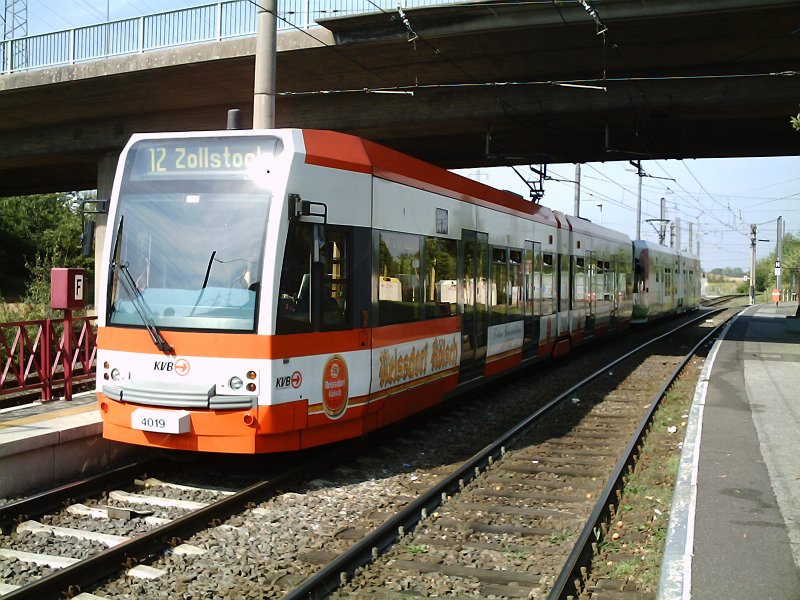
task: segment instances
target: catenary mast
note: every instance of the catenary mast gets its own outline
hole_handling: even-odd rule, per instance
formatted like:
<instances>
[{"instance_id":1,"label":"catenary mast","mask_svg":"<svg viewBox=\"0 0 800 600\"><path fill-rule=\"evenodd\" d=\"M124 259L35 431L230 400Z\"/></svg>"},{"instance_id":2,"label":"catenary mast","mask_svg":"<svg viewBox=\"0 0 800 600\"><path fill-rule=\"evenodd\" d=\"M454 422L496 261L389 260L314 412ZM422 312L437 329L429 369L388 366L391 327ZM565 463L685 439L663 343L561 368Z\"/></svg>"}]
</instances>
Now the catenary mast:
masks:
<instances>
[{"instance_id":1,"label":"catenary mast","mask_svg":"<svg viewBox=\"0 0 800 600\"><path fill-rule=\"evenodd\" d=\"M28 28L27 20L28 10L28 0L4 0L4 10L0 16L3 36L1 40L8 40L21 38L27 36ZM7 61L11 67L17 67L24 66L26 61L25 50L25 44L11 45L10 56L4 56L0 53L2 60Z\"/></svg>"}]
</instances>

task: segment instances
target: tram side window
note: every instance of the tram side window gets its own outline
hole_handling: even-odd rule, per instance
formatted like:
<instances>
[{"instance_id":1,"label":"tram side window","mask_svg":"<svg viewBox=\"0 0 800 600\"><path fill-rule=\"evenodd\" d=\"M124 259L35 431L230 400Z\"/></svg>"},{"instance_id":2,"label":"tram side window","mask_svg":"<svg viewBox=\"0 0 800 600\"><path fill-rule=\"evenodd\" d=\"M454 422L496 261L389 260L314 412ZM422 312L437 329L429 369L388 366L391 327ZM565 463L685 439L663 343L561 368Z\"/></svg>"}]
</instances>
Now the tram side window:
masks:
<instances>
[{"instance_id":1,"label":"tram side window","mask_svg":"<svg viewBox=\"0 0 800 600\"><path fill-rule=\"evenodd\" d=\"M581 257L573 256L573 279L572 283L573 287L571 296L572 298L572 304L571 308L577 310L584 310L586 301L586 277L585 258Z\"/></svg>"},{"instance_id":2,"label":"tram side window","mask_svg":"<svg viewBox=\"0 0 800 600\"><path fill-rule=\"evenodd\" d=\"M348 301L349 283L349 272L348 233L341 231L328 231L326 235L326 242L322 250L323 261L321 314L323 330L349 328L351 323L350 312L350 305Z\"/></svg>"},{"instance_id":3,"label":"tram side window","mask_svg":"<svg viewBox=\"0 0 800 600\"><path fill-rule=\"evenodd\" d=\"M526 247L522 256L521 286L522 290L522 297L521 299L525 316L528 317L540 314L541 309L540 305L541 255L534 247L532 242L526 242Z\"/></svg>"},{"instance_id":4,"label":"tram side window","mask_svg":"<svg viewBox=\"0 0 800 600\"><path fill-rule=\"evenodd\" d=\"M646 291L645 280L645 272L644 267L640 258L635 258L634 265L634 291L638 293Z\"/></svg>"},{"instance_id":5,"label":"tram side window","mask_svg":"<svg viewBox=\"0 0 800 600\"><path fill-rule=\"evenodd\" d=\"M530 290L529 295L533 298L532 314L537 316L543 314L542 305L542 271L543 267L542 260L542 254L536 243L533 254L533 263L532 280L528 288Z\"/></svg>"},{"instance_id":6,"label":"tram side window","mask_svg":"<svg viewBox=\"0 0 800 600\"><path fill-rule=\"evenodd\" d=\"M554 265L554 254L544 253L542 259L541 290L541 298L542 314L546 315L554 313L554 290L555 292L554 277L555 272Z\"/></svg>"},{"instance_id":7,"label":"tram side window","mask_svg":"<svg viewBox=\"0 0 800 600\"><path fill-rule=\"evenodd\" d=\"M559 284L559 305L558 310L561 312L569 310L571 305L570 304L571 283L570 279L571 275L571 262L567 255L558 255L558 264L560 265Z\"/></svg>"},{"instance_id":8,"label":"tram side window","mask_svg":"<svg viewBox=\"0 0 800 600\"><path fill-rule=\"evenodd\" d=\"M277 334L311 332L311 264L312 260L311 247L313 241L312 228L309 224L292 222L289 227L286 244L278 298L278 314L276 328Z\"/></svg>"},{"instance_id":9,"label":"tram side window","mask_svg":"<svg viewBox=\"0 0 800 600\"><path fill-rule=\"evenodd\" d=\"M619 300L631 300L634 288L630 287L633 285L633 268L626 255L615 257L613 264L614 271L617 275L615 292Z\"/></svg>"},{"instance_id":10,"label":"tram side window","mask_svg":"<svg viewBox=\"0 0 800 600\"><path fill-rule=\"evenodd\" d=\"M677 295L680 282L680 272L678 268L673 269L672 286L672 293Z\"/></svg>"},{"instance_id":11,"label":"tram side window","mask_svg":"<svg viewBox=\"0 0 800 600\"><path fill-rule=\"evenodd\" d=\"M317 271L317 284L314 283L314 271L312 267L313 229L311 224L292 222L288 231L278 298L278 313L275 331L279 334L310 332L314 330L312 294L318 294L320 322L315 329L326 330L348 329L352 326L349 297L349 266L348 233L327 228L325 242L320 250L321 271Z\"/></svg>"},{"instance_id":12,"label":"tram side window","mask_svg":"<svg viewBox=\"0 0 800 600\"><path fill-rule=\"evenodd\" d=\"M607 262L602 260L597 260L597 274L595 282L595 298L599 301L605 301L610 299L608 296L608 286L612 275L609 271Z\"/></svg>"},{"instance_id":13,"label":"tram side window","mask_svg":"<svg viewBox=\"0 0 800 600\"><path fill-rule=\"evenodd\" d=\"M492 249L492 293L490 300L490 308L491 312L490 325L500 324L505 323L509 294L508 281L507 249L503 248L495 248Z\"/></svg>"},{"instance_id":14,"label":"tram side window","mask_svg":"<svg viewBox=\"0 0 800 600\"><path fill-rule=\"evenodd\" d=\"M379 287L379 324L385 325L415 321L420 318L421 287L420 274L420 239L418 235L381 231L379 235L378 265Z\"/></svg>"},{"instance_id":15,"label":"tram side window","mask_svg":"<svg viewBox=\"0 0 800 600\"><path fill-rule=\"evenodd\" d=\"M456 315L457 311L458 292L457 269L457 241L449 239L426 237L424 245L423 263L425 271L424 281L425 299L425 318L445 317Z\"/></svg>"},{"instance_id":16,"label":"tram side window","mask_svg":"<svg viewBox=\"0 0 800 600\"><path fill-rule=\"evenodd\" d=\"M604 299L603 297L605 286L606 273L604 267L603 268L604 262L601 260L597 260L594 264L595 271L593 279L593 288L591 292L594 300L599 301Z\"/></svg>"},{"instance_id":17,"label":"tram side window","mask_svg":"<svg viewBox=\"0 0 800 600\"><path fill-rule=\"evenodd\" d=\"M522 319L522 312L524 289L522 270L522 250L511 249L509 252L508 277L509 294L508 301L508 321L510 322Z\"/></svg>"}]
</instances>

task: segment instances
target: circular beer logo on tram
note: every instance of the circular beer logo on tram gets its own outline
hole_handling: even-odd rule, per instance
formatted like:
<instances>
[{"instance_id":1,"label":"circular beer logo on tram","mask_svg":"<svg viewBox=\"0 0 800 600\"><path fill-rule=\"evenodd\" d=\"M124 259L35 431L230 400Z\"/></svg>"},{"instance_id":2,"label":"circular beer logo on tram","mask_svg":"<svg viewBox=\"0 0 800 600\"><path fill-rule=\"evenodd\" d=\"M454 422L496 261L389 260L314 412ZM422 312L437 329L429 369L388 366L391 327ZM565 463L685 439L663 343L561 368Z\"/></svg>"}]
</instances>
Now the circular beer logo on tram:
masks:
<instances>
[{"instance_id":1,"label":"circular beer logo on tram","mask_svg":"<svg viewBox=\"0 0 800 600\"><path fill-rule=\"evenodd\" d=\"M323 408L328 417L332 419L337 419L344 413L347 407L348 397L348 372L346 363L343 357L334 354L326 363L322 380L322 392Z\"/></svg>"}]
</instances>

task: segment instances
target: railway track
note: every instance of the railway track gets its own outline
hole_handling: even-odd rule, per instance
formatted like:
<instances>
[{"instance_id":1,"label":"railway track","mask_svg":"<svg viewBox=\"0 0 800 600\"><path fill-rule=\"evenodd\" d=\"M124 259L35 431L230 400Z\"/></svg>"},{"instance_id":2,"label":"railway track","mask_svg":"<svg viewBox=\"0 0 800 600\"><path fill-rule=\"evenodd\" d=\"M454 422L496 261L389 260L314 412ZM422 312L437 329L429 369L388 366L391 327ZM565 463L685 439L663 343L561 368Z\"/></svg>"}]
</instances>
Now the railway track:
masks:
<instances>
[{"instance_id":1,"label":"railway track","mask_svg":"<svg viewBox=\"0 0 800 600\"><path fill-rule=\"evenodd\" d=\"M608 365L561 394L440 481L406 509L371 532L359 532L361 541L323 566L319 572L286 595L286 599L321 598L336 590L333 597L381 597L385 590L422 596L457 595L514 598L562 598L578 596L586 587L590 558L616 516L615 500L660 398L703 342L716 331L716 327L693 343L684 357L673 351L675 341L666 335L648 347L644 359L641 348Z\"/></svg>"},{"instance_id":2,"label":"railway track","mask_svg":"<svg viewBox=\"0 0 800 600\"><path fill-rule=\"evenodd\" d=\"M555 566L561 547L574 541L576 524L584 521L602 487L603 474L609 471L619 451L620 422L636 419L624 410L639 406L642 401L618 401L619 414L604 408L583 390L573 392L557 420L562 430L539 428L524 448L517 441L484 465L467 460L542 401L529 393L533 385L544 394L556 383L584 377L602 364L592 352L502 385L490 398L485 390L441 413L436 412L363 444L330 447L315 464L286 473L285 458L235 462L229 470L250 473L271 471L276 477L242 488L234 485L175 487L138 477L140 483L128 485L127 493L211 504L203 507L167 507L140 503L140 498L110 493L86 503L93 516L60 507L63 499L37 512L52 512L2 539L1 548L13 547L13 535L25 540L24 548L44 547L83 561L57 568L0 557L0 581L24 586L9 593L8 598L58 597L88 590L97 597L139 596L200 597L305 597L308 582L329 570L336 588L342 583L341 573L361 574L363 567L341 568L342 557L361 545L360 565L374 560L376 546L379 565L391 562L394 581L366 573L353 579L337 593L355 595L387 585L404 588L403 577L416 581L441 578L441 586L462 585L466 595L538 589L543 592L555 577L523 566L538 556L529 547L541 548ZM103 541L63 542L75 536L56 538L54 527L84 528L128 538L106 548ZM457 547L474 561L461 568L481 571L441 573L445 554ZM485 562L496 553L495 538L511 539L526 527L521 544L504 541L504 565ZM387 545L363 542L374 529L384 529ZM107 504L119 509L110 520L96 511ZM442 505L442 492L431 492L436 483L446 482L448 500ZM512 479L539 481L534 493ZM477 541L471 538L486 515L491 515ZM178 480L191 480L196 467L188 466ZM501 571L527 573L521 581L512 580ZM613 385L608 375L597 390ZM526 524L519 521L530 513L536 520ZM397 519L404 523L399 545ZM333 559L341 566L322 566ZM31 566L20 574L20 564ZM614 367L618 375L628 368ZM471 577L480 572L485 580Z\"/></svg>"},{"instance_id":3,"label":"railway track","mask_svg":"<svg viewBox=\"0 0 800 600\"><path fill-rule=\"evenodd\" d=\"M731 294L729 295L725 295L713 298L707 298L701 301L701 306L709 308L712 307L720 306L738 299L746 299L749 297L745 294Z\"/></svg>"},{"instance_id":4,"label":"railway track","mask_svg":"<svg viewBox=\"0 0 800 600\"><path fill-rule=\"evenodd\" d=\"M159 460L130 465L106 474L64 486L0 507L0 522L7 533L0 543L0 557L13 567L0 565L1 580L0 591L4 599L73 597L94 582L119 571L122 565L127 577L149 579L159 576L158 570L138 563L147 557L168 551L180 556L191 556L206 553L202 548L182 543L181 539L211 526L216 527L233 514L241 512L254 503L279 492L279 486L300 480L308 471L320 469L329 459L320 453L310 453L309 457L276 471L275 475L237 489L231 484L219 486L208 483L193 485L178 483L175 465ZM145 475L153 469L163 471L173 480L163 480ZM33 515L44 517L34 521ZM77 503L74 498L86 499Z\"/></svg>"}]
</instances>

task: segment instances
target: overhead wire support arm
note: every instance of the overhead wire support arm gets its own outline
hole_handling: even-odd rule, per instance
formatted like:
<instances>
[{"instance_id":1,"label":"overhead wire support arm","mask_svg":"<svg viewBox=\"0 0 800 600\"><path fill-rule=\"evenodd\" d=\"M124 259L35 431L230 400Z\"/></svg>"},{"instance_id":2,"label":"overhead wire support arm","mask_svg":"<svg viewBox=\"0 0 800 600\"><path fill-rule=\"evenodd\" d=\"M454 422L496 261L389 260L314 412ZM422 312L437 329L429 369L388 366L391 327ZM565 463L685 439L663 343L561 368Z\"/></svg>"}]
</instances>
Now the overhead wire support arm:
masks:
<instances>
[{"instance_id":1,"label":"overhead wire support arm","mask_svg":"<svg viewBox=\"0 0 800 600\"><path fill-rule=\"evenodd\" d=\"M519 172L516 166L511 166L512 169L528 187L531 201L536 204L540 202L544 195L544 180L549 179L547 175L547 167L546 163L542 163L539 169L529 166L530 169L539 177L537 181L532 181L526 178L523 174Z\"/></svg>"},{"instance_id":2,"label":"overhead wire support arm","mask_svg":"<svg viewBox=\"0 0 800 600\"><path fill-rule=\"evenodd\" d=\"M403 23L407 29L409 33L409 37L408 41L412 42L416 41L419 37L412 27L408 18L403 10L402 6L398 6L398 12Z\"/></svg>"},{"instance_id":3,"label":"overhead wire support arm","mask_svg":"<svg viewBox=\"0 0 800 600\"><path fill-rule=\"evenodd\" d=\"M606 33L608 29L602 22L597 11L591 6L587 0L578 0L579 2L596 23L597 29L597 35L602 35Z\"/></svg>"}]
</instances>

